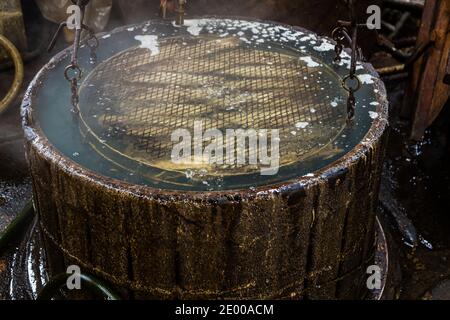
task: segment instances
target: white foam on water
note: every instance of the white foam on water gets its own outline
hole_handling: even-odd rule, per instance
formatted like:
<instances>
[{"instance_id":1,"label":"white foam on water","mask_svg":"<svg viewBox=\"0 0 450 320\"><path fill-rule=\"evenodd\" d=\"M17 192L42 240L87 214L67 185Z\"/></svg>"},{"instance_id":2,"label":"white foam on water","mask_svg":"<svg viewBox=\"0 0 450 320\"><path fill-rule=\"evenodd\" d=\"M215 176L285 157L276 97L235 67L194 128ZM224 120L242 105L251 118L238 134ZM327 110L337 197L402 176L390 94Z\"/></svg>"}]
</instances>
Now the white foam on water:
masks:
<instances>
[{"instance_id":1,"label":"white foam on water","mask_svg":"<svg viewBox=\"0 0 450 320\"><path fill-rule=\"evenodd\" d=\"M335 46L331 43L327 41L323 40L323 41L320 46L314 46L313 49L317 51L322 52L334 50Z\"/></svg>"},{"instance_id":2,"label":"white foam on water","mask_svg":"<svg viewBox=\"0 0 450 320\"><path fill-rule=\"evenodd\" d=\"M337 107L338 106L338 102L341 100L337 97L336 97L330 102L332 103L330 103L333 108Z\"/></svg>"},{"instance_id":3,"label":"white foam on water","mask_svg":"<svg viewBox=\"0 0 450 320\"><path fill-rule=\"evenodd\" d=\"M377 112L369 111L369 114L370 118L375 120L376 119L380 116L379 115Z\"/></svg>"},{"instance_id":4,"label":"white foam on water","mask_svg":"<svg viewBox=\"0 0 450 320\"><path fill-rule=\"evenodd\" d=\"M141 42L140 48L145 48L151 51L151 56L158 55L160 52L158 40L158 36L152 35L138 35L134 37L136 38L135 39Z\"/></svg>"},{"instance_id":5,"label":"white foam on water","mask_svg":"<svg viewBox=\"0 0 450 320\"><path fill-rule=\"evenodd\" d=\"M299 129L305 129L309 124L309 122L299 122L295 124L295 127Z\"/></svg>"},{"instance_id":6,"label":"white foam on water","mask_svg":"<svg viewBox=\"0 0 450 320\"><path fill-rule=\"evenodd\" d=\"M205 19L186 19L184 22L184 26L186 26L189 33L194 36L199 36L201 32L209 20ZM173 26L176 27L181 27L174 22L173 21Z\"/></svg>"},{"instance_id":7,"label":"white foam on water","mask_svg":"<svg viewBox=\"0 0 450 320\"><path fill-rule=\"evenodd\" d=\"M374 82L373 77L369 74L363 74L361 75L357 75L360 80L362 84L373 84Z\"/></svg>"},{"instance_id":8,"label":"white foam on water","mask_svg":"<svg viewBox=\"0 0 450 320\"><path fill-rule=\"evenodd\" d=\"M314 61L311 57L312 56L307 56L305 57L300 57L299 59L305 62L306 62L307 66L311 68L317 67L321 65L320 64Z\"/></svg>"}]
</instances>

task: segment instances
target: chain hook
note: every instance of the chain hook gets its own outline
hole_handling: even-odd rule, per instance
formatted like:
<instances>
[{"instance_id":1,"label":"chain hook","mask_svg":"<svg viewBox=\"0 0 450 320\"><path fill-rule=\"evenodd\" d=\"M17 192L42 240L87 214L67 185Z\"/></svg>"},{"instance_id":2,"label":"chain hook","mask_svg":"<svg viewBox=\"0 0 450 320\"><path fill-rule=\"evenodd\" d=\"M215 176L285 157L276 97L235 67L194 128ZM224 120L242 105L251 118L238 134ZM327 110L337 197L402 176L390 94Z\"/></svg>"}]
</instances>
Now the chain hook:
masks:
<instances>
[{"instance_id":1,"label":"chain hook","mask_svg":"<svg viewBox=\"0 0 450 320\"><path fill-rule=\"evenodd\" d=\"M338 27L333 30L332 36L336 43L335 48L336 56L334 61L339 63L341 60L341 56L343 49L343 41L347 39L351 47L351 57L349 74L343 78L342 83L343 88L348 92L347 107L347 115L348 121L354 120L356 103L355 94L361 87L361 82L356 73L357 65L357 61L362 59L361 52L357 45L358 31L359 27L356 12L356 1L352 0L342 0L348 8L350 21L340 21ZM356 85L354 86L349 85L349 80L356 81ZM351 33L351 37L349 34L345 27L349 27Z\"/></svg>"},{"instance_id":2,"label":"chain hook","mask_svg":"<svg viewBox=\"0 0 450 320\"><path fill-rule=\"evenodd\" d=\"M335 42L336 42L335 48L335 52L336 56L335 57L334 62L340 63L341 61L341 56L343 49L343 42L345 39L345 34L344 34L346 31L345 27L341 26L339 26L334 29L332 33L332 37Z\"/></svg>"},{"instance_id":3,"label":"chain hook","mask_svg":"<svg viewBox=\"0 0 450 320\"><path fill-rule=\"evenodd\" d=\"M71 87L71 96L72 110L75 114L79 114L79 109L78 105L79 101L78 90L78 83L81 79L82 75L82 71L80 67L78 65L70 63L65 69L64 74L66 80L70 83Z\"/></svg>"},{"instance_id":4,"label":"chain hook","mask_svg":"<svg viewBox=\"0 0 450 320\"><path fill-rule=\"evenodd\" d=\"M347 118L350 122L354 119L355 113L355 108L356 104L355 93L360 89L362 85L360 79L355 75L349 74L343 78L342 83L342 87L348 92L347 107ZM350 80L356 83L354 86L350 85Z\"/></svg>"},{"instance_id":5,"label":"chain hook","mask_svg":"<svg viewBox=\"0 0 450 320\"><path fill-rule=\"evenodd\" d=\"M89 35L86 41L86 45L90 48L90 63L92 64L96 64L97 60L97 58L96 51L99 46L99 41L95 34L95 32L87 26L85 25L83 25L83 29L88 30L86 31L90 34Z\"/></svg>"},{"instance_id":6,"label":"chain hook","mask_svg":"<svg viewBox=\"0 0 450 320\"><path fill-rule=\"evenodd\" d=\"M78 84L82 77L82 71L78 63L78 52L81 42L81 35L83 31L87 31L88 35L86 40L86 44L90 49L90 63L95 64L97 60L96 50L99 46L99 40L95 35L94 31L84 24L85 12L86 6L89 4L90 0L71 0L71 2L79 7L81 16L80 19L81 25L75 29L75 35L72 47L71 63L65 68L64 76L71 86L71 95L72 111L77 114L79 113L79 109L78 105L79 101L78 90ZM64 27L67 27L67 21L63 21L59 26L48 47L48 51L51 51L56 43L59 35Z\"/></svg>"}]
</instances>

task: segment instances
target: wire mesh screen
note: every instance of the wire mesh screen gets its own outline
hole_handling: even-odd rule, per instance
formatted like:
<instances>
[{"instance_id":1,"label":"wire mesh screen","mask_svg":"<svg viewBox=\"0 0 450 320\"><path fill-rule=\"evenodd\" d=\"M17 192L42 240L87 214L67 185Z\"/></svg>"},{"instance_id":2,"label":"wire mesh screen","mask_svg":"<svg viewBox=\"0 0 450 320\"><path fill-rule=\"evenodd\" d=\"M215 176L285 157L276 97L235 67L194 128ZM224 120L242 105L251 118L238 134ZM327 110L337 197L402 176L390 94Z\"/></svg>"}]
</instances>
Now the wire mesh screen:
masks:
<instances>
[{"instance_id":1,"label":"wire mesh screen","mask_svg":"<svg viewBox=\"0 0 450 320\"><path fill-rule=\"evenodd\" d=\"M158 52L138 47L127 50L112 57L95 68L83 83L80 93L83 102L80 106L82 118L87 127L101 143L133 160L167 170L187 169L174 165L170 158L175 143L171 141L171 135L175 129L185 129L193 131L195 121L201 121L203 130L216 129L223 131L230 129L278 129L280 138L280 166L298 161L319 151L332 142L345 126L345 110L332 102L333 97L346 96L339 84L326 66L311 68L295 52L276 48L264 49L252 47L235 37L223 38L202 36L169 38L159 43ZM257 169L247 166L236 166L230 171L229 165L216 165L215 172L222 174L238 174Z\"/></svg>"}]
</instances>

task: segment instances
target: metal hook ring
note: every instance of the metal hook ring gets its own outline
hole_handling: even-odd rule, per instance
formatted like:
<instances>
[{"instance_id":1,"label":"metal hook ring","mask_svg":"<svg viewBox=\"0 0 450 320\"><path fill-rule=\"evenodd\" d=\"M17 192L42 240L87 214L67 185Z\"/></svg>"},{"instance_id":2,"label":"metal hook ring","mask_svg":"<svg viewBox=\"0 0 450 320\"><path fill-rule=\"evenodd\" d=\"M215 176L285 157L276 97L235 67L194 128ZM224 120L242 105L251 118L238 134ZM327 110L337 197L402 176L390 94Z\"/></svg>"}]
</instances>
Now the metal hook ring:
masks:
<instances>
[{"instance_id":1,"label":"metal hook ring","mask_svg":"<svg viewBox=\"0 0 450 320\"><path fill-rule=\"evenodd\" d=\"M100 43L99 42L98 38L93 34L92 33L88 39L87 39L86 43L89 48L94 49L98 48Z\"/></svg>"},{"instance_id":2,"label":"metal hook ring","mask_svg":"<svg viewBox=\"0 0 450 320\"><path fill-rule=\"evenodd\" d=\"M346 29L343 27L336 27L332 32L332 38L336 41L340 41L342 42L345 38L345 34L344 36L343 31Z\"/></svg>"},{"instance_id":3,"label":"metal hook ring","mask_svg":"<svg viewBox=\"0 0 450 320\"><path fill-rule=\"evenodd\" d=\"M349 74L342 79L342 87L348 92L354 92L358 91L361 87L361 82L359 78L355 75ZM356 87L351 87L347 85L347 83L349 79L352 80L356 80L357 84Z\"/></svg>"},{"instance_id":4,"label":"metal hook ring","mask_svg":"<svg viewBox=\"0 0 450 320\"><path fill-rule=\"evenodd\" d=\"M79 66L72 64L70 64L65 68L64 73L65 79L70 82L74 81L72 80L77 80L77 81L81 80L82 75L82 71ZM69 71L70 71L73 70L75 74L72 76L69 75Z\"/></svg>"}]
</instances>

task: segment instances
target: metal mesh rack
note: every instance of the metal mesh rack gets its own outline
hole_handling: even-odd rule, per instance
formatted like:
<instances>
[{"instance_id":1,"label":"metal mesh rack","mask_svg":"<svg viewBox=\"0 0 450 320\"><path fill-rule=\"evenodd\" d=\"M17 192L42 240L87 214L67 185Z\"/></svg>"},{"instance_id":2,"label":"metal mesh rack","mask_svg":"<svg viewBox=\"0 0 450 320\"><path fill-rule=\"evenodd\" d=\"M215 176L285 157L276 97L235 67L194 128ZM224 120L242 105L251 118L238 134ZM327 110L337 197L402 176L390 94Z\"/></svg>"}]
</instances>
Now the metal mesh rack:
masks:
<instances>
[{"instance_id":1,"label":"metal mesh rack","mask_svg":"<svg viewBox=\"0 0 450 320\"><path fill-rule=\"evenodd\" d=\"M237 37L185 37L170 38L160 42L158 55L144 48L131 48L116 55L102 63L91 72L82 85L80 95L85 101L80 107L82 117L88 128L105 144L132 159L153 166L169 170L176 169L170 161L173 144L170 137L174 130L180 128L193 130L195 121L202 121L204 129L278 129L280 133L280 166L298 161L316 152L333 141L345 126L346 117L344 108L333 108L330 104L332 97L346 96L327 67L310 68L300 60L296 52L279 49L265 50L248 46ZM231 173L228 167L216 167L216 172L224 174L242 174L250 169L235 167Z\"/></svg>"}]
</instances>

